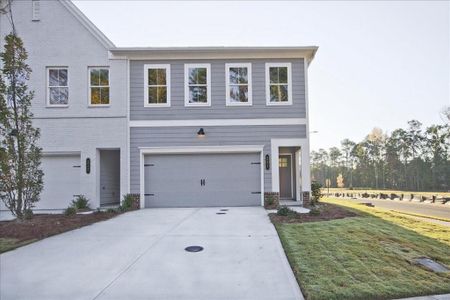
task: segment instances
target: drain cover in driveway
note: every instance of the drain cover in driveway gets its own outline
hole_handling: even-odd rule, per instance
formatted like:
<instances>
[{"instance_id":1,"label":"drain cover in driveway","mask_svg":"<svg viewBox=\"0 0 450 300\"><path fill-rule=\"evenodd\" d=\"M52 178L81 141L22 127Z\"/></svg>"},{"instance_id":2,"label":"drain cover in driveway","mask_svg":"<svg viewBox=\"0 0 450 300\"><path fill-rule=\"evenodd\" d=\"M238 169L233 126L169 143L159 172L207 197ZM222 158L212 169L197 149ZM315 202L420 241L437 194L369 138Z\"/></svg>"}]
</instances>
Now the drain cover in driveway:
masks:
<instances>
[{"instance_id":1,"label":"drain cover in driveway","mask_svg":"<svg viewBox=\"0 0 450 300\"><path fill-rule=\"evenodd\" d=\"M220 211L228 211L230 209L220 209Z\"/></svg>"},{"instance_id":2,"label":"drain cover in driveway","mask_svg":"<svg viewBox=\"0 0 450 300\"><path fill-rule=\"evenodd\" d=\"M227 213L223 212L218 212L215 214L221 215L225 215Z\"/></svg>"},{"instance_id":3,"label":"drain cover in driveway","mask_svg":"<svg viewBox=\"0 0 450 300\"><path fill-rule=\"evenodd\" d=\"M189 246L185 248L185 251L190 252L198 252L203 251L204 248L200 246Z\"/></svg>"},{"instance_id":4,"label":"drain cover in driveway","mask_svg":"<svg viewBox=\"0 0 450 300\"><path fill-rule=\"evenodd\" d=\"M442 273L448 272L450 271L447 267L437 262L436 262L429 258L424 257L421 257L413 259L413 262L422 266L434 272L439 272L437 273L444 272Z\"/></svg>"}]
</instances>

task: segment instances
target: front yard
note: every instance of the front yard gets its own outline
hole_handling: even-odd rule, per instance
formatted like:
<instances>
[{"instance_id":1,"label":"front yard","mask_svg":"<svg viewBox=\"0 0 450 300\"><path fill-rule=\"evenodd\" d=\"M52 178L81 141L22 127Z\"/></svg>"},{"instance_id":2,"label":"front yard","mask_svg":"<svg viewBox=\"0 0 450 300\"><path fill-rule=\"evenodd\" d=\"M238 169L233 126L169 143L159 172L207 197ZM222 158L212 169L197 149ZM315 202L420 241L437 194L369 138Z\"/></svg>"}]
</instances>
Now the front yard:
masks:
<instances>
[{"instance_id":1,"label":"front yard","mask_svg":"<svg viewBox=\"0 0 450 300\"><path fill-rule=\"evenodd\" d=\"M327 221L293 223L281 222L272 217L291 265L306 299L389 299L425 295L450 293L450 273L434 273L412 263L412 258L427 257L450 267L450 227L434 224L397 213L357 204L344 200L324 199L329 205L338 204L359 215Z\"/></svg>"}]
</instances>

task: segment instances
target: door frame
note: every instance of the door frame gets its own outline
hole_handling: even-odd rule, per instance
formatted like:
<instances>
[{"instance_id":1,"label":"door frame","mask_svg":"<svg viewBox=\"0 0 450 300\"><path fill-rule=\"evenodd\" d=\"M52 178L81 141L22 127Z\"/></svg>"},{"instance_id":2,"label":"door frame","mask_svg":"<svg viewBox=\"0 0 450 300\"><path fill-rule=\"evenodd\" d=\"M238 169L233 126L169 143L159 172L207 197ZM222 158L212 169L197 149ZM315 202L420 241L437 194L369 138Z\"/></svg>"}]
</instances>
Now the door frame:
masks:
<instances>
[{"instance_id":1,"label":"door frame","mask_svg":"<svg viewBox=\"0 0 450 300\"><path fill-rule=\"evenodd\" d=\"M264 145L235 145L231 146L201 146L179 147L138 147L140 153L139 157L140 171L140 207L141 209L145 208L145 183L144 160L144 155L159 154L191 154L214 153L260 153L260 170L261 192L261 206L264 206L264 170L263 151Z\"/></svg>"},{"instance_id":2,"label":"door frame","mask_svg":"<svg viewBox=\"0 0 450 300\"><path fill-rule=\"evenodd\" d=\"M291 190L291 194L290 199L294 199L294 175L293 160L292 162L293 157L292 153L279 153L279 157L282 156L290 156L290 168ZM280 199L282 199L281 196L281 185L280 188Z\"/></svg>"}]
</instances>

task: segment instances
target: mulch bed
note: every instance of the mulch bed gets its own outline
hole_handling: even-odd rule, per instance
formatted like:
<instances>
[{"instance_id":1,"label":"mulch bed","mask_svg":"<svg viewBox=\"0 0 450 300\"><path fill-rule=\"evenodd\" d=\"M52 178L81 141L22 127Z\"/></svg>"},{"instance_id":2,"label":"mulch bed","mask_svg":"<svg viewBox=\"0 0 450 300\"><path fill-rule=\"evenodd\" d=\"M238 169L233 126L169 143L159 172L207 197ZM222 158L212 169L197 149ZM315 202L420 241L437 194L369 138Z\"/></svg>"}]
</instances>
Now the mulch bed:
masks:
<instances>
[{"instance_id":1,"label":"mulch bed","mask_svg":"<svg viewBox=\"0 0 450 300\"><path fill-rule=\"evenodd\" d=\"M325 221L337 219L341 219L349 217L354 217L359 215L354 212L341 207L336 205L325 203L320 203L317 208L321 213L318 215L291 213L287 216L281 216L274 213L269 214L270 220L274 223L301 223L312 222Z\"/></svg>"},{"instance_id":2,"label":"mulch bed","mask_svg":"<svg viewBox=\"0 0 450 300\"><path fill-rule=\"evenodd\" d=\"M0 238L11 238L18 239L18 243L29 240L41 239L78 228L100 221L106 220L118 215L120 213L112 212L95 212L91 214L79 214L70 216L66 216L61 214L35 214L32 219L23 221L14 220L10 221L0 221Z\"/></svg>"}]
</instances>

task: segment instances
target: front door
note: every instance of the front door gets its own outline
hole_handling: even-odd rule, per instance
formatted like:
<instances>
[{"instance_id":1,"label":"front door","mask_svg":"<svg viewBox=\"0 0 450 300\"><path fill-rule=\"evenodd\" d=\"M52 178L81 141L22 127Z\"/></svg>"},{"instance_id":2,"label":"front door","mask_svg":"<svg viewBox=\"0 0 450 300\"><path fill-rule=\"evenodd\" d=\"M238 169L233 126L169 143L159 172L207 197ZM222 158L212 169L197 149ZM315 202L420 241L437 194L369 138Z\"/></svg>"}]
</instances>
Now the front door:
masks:
<instances>
[{"instance_id":1,"label":"front door","mask_svg":"<svg viewBox=\"0 0 450 300\"><path fill-rule=\"evenodd\" d=\"M290 155L285 155L281 154L280 156L279 154L279 174L280 194L280 198L283 199L293 199L292 170L292 156Z\"/></svg>"}]
</instances>

